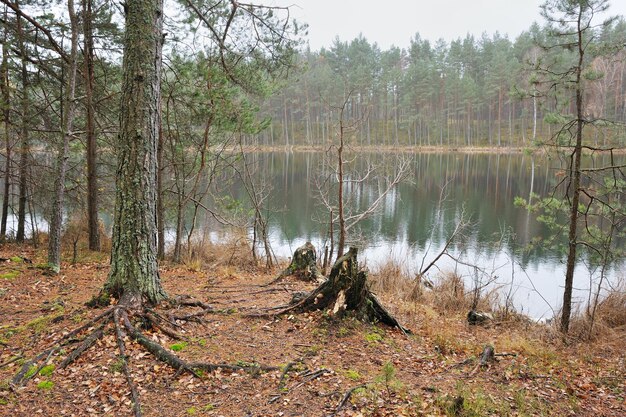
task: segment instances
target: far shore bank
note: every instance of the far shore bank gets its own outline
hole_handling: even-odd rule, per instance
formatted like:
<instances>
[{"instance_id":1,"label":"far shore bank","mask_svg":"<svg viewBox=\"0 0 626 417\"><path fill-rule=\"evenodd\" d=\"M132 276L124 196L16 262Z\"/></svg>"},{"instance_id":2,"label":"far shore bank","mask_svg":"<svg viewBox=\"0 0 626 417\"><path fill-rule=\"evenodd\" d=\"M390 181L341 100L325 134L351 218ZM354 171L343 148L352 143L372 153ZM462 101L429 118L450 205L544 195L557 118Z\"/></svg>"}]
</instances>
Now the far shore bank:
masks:
<instances>
[{"instance_id":1,"label":"far shore bank","mask_svg":"<svg viewBox=\"0 0 626 417\"><path fill-rule=\"evenodd\" d=\"M534 154L546 152L548 148L510 147L476 146L448 147L444 146L351 146L349 145L345 147L349 152L366 153L405 153L409 154L424 153L444 153L449 152L453 153L474 154L521 154L523 153ZM325 146L313 145L298 145L280 146L258 145L244 145L242 148L246 152L312 152L316 153L328 151L335 144L330 144ZM610 150L615 154L626 155L626 147L624 148L611 148ZM226 149L230 150L239 150L239 146ZM609 153L609 149L603 151L597 150L595 152Z\"/></svg>"}]
</instances>

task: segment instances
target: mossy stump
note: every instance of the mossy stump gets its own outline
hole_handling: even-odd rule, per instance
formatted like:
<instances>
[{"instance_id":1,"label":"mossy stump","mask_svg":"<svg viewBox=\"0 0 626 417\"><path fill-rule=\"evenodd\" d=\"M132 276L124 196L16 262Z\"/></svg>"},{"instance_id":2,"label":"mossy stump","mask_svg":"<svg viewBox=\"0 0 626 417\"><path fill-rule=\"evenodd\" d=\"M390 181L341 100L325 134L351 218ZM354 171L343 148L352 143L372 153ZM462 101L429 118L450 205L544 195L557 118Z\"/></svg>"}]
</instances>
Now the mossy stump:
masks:
<instances>
[{"instance_id":1,"label":"mossy stump","mask_svg":"<svg viewBox=\"0 0 626 417\"><path fill-rule=\"evenodd\" d=\"M276 278L266 285L270 285L280 281L284 278L290 276L294 276L303 281L316 282L321 282L327 280L320 271L317 265L316 249L310 242L306 242L305 244L295 250L291 261L290 265L279 274Z\"/></svg>"}]
</instances>

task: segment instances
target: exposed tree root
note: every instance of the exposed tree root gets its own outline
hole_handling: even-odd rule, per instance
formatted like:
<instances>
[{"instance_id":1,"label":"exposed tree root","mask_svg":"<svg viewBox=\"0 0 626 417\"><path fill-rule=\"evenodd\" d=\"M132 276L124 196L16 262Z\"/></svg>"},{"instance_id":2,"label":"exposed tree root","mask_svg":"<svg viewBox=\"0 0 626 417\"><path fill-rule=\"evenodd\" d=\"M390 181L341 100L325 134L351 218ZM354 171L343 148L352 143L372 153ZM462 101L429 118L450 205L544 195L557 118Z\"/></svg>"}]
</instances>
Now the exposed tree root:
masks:
<instances>
[{"instance_id":1,"label":"exposed tree root","mask_svg":"<svg viewBox=\"0 0 626 417\"><path fill-rule=\"evenodd\" d=\"M192 307L200 307L202 311L171 319L167 319L153 309L143 308L139 310L130 308L124 303L109 307L103 312L83 325L65 335L59 339L49 348L36 355L24 364L12 380L13 385L17 386L25 384L28 380L37 375L45 365L52 361L53 356L63 349L69 346L74 347L69 354L62 359L57 367L65 368L76 360L106 334L107 326L113 328L123 372L130 391L134 417L142 416L139 391L132 377L124 339L126 334L158 360L165 363L180 373L188 372L196 377L201 377L200 371L213 371L220 369L231 371L243 370L253 372L281 370L280 368L256 364L246 364L242 365L187 362L158 343L147 337L133 321L142 325L147 325L175 339L180 339L184 337L170 327L181 328L175 320L187 320L191 317L198 320L203 315L213 312L212 307L203 302L191 300L178 300L173 303L177 306ZM83 338L77 338L83 332L88 332Z\"/></svg>"}]
</instances>

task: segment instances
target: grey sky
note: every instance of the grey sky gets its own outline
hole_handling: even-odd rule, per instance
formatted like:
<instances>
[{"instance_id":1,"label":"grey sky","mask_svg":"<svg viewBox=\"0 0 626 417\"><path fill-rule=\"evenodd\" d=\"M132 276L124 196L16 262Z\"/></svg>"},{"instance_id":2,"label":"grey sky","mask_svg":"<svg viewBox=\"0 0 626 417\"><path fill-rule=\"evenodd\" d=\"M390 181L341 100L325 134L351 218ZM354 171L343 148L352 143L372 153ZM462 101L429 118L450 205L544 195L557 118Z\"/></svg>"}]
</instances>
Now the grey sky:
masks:
<instances>
[{"instance_id":1,"label":"grey sky","mask_svg":"<svg viewBox=\"0 0 626 417\"><path fill-rule=\"evenodd\" d=\"M423 38L433 42L440 38L449 41L470 33L479 38L483 31L492 34L498 31L502 34L508 34L512 40L535 21L544 23L539 14L539 6L544 0L351 0L274 0L274 4L293 5L292 13L298 20L309 24L309 42L312 49L316 50L324 46L330 46L336 35L343 41L354 39L360 32L371 42L377 42L381 48L387 48L393 44L400 47L408 46L411 38L418 31ZM626 0L612 0L610 14L626 15Z\"/></svg>"}]
</instances>

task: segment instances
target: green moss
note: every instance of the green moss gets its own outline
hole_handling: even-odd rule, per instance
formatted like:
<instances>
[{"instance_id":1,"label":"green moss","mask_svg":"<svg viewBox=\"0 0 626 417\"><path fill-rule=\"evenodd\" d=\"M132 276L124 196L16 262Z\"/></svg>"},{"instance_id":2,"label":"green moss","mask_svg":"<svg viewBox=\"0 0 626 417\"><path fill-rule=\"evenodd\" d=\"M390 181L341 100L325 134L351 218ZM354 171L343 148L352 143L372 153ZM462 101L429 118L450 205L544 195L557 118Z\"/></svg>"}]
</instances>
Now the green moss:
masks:
<instances>
[{"instance_id":1,"label":"green moss","mask_svg":"<svg viewBox=\"0 0 626 417\"><path fill-rule=\"evenodd\" d=\"M11 262L20 263L24 262L23 261L23 258L22 258L18 256L14 256L10 258Z\"/></svg>"},{"instance_id":2,"label":"green moss","mask_svg":"<svg viewBox=\"0 0 626 417\"><path fill-rule=\"evenodd\" d=\"M379 342L383 340L383 336L378 333L374 332L370 332L372 333L366 333L364 337L366 341L370 343L374 343Z\"/></svg>"},{"instance_id":3,"label":"green moss","mask_svg":"<svg viewBox=\"0 0 626 417\"><path fill-rule=\"evenodd\" d=\"M39 375L44 376L50 376L53 372L55 368L55 365L51 364L45 366L40 370Z\"/></svg>"},{"instance_id":4,"label":"green moss","mask_svg":"<svg viewBox=\"0 0 626 417\"><path fill-rule=\"evenodd\" d=\"M24 327L32 331L37 334L40 333L49 327L50 323L55 319L61 317L63 314L64 309L61 305L55 309L55 313L37 318L27 323Z\"/></svg>"},{"instance_id":5,"label":"green moss","mask_svg":"<svg viewBox=\"0 0 626 417\"><path fill-rule=\"evenodd\" d=\"M51 381L42 381L37 384L37 388L39 389L46 390L50 390L54 387L54 383Z\"/></svg>"},{"instance_id":6,"label":"green moss","mask_svg":"<svg viewBox=\"0 0 626 417\"><path fill-rule=\"evenodd\" d=\"M197 409L194 405L186 410L186 413L189 415L196 415L197 413Z\"/></svg>"},{"instance_id":7,"label":"green moss","mask_svg":"<svg viewBox=\"0 0 626 417\"><path fill-rule=\"evenodd\" d=\"M110 371L114 373L120 373L123 371L124 367L124 358L120 357L118 357L118 359L112 363L109 367Z\"/></svg>"},{"instance_id":8,"label":"green moss","mask_svg":"<svg viewBox=\"0 0 626 417\"><path fill-rule=\"evenodd\" d=\"M105 307L111 304L111 295L108 291L102 290L99 294L92 297L86 304L86 306L92 308Z\"/></svg>"},{"instance_id":9,"label":"green moss","mask_svg":"<svg viewBox=\"0 0 626 417\"><path fill-rule=\"evenodd\" d=\"M8 400L4 398L0 397L0 406L3 406L8 404Z\"/></svg>"},{"instance_id":10,"label":"green moss","mask_svg":"<svg viewBox=\"0 0 626 417\"><path fill-rule=\"evenodd\" d=\"M259 366L257 363L253 362L249 362L241 360L238 360L235 364L240 367L245 368L258 368Z\"/></svg>"},{"instance_id":11,"label":"green moss","mask_svg":"<svg viewBox=\"0 0 626 417\"><path fill-rule=\"evenodd\" d=\"M10 271L0 274L0 279L8 280L12 280L19 276L21 271L13 270L11 271Z\"/></svg>"},{"instance_id":12,"label":"green moss","mask_svg":"<svg viewBox=\"0 0 626 417\"><path fill-rule=\"evenodd\" d=\"M337 332L337 336L340 337L345 337L349 335L350 335L351 331L346 327L341 326Z\"/></svg>"},{"instance_id":13,"label":"green moss","mask_svg":"<svg viewBox=\"0 0 626 417\"><path fill-rule=\"evenodd\" d=\"M28 370L25 375L26 380L27 379L32 377L37 373L38 367L37 365L31 365L31 366Z\"/></svg>"},{"instance_id":14,"label":"green moss","mask_svg":"<svg viewBox=\"0 0 626 417\"><path fill-rule=\"evenodd\" d=\"M171 350L177 352L183 350L189 344L186 342L180 342L172 345L170 347Z\"/></svg>"}]
</instances>

